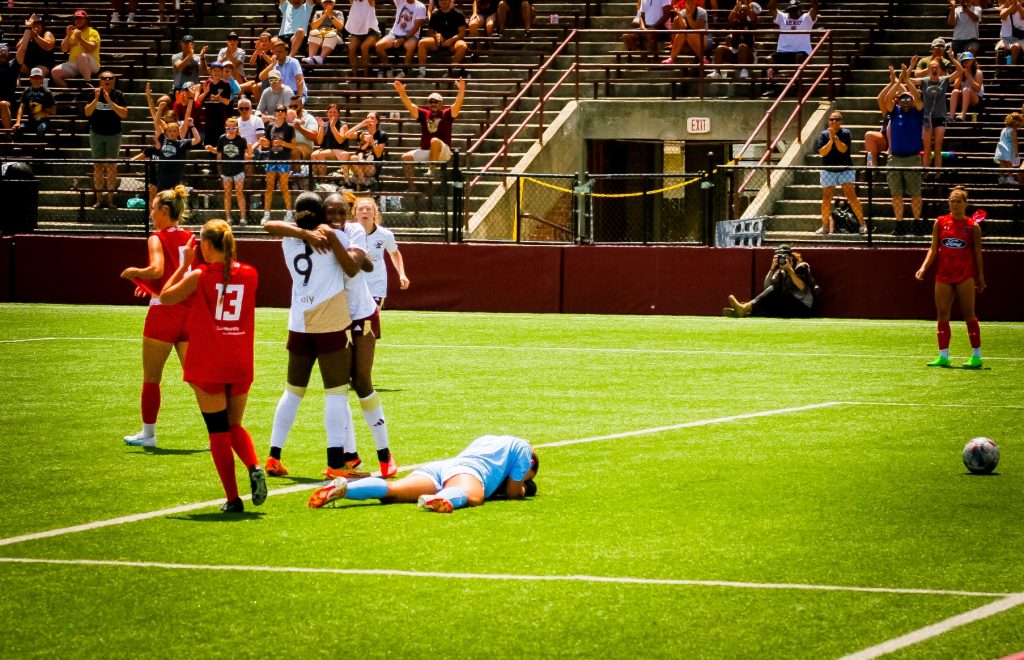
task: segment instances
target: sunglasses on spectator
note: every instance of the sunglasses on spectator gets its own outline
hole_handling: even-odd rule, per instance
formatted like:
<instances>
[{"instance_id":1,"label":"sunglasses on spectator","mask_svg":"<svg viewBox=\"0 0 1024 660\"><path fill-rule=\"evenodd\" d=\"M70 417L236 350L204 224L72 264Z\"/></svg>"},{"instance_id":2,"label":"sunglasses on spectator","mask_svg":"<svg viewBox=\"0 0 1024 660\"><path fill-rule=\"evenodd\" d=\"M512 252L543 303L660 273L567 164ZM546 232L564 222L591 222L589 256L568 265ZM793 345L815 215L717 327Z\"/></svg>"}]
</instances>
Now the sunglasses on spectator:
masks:
<instances>
[{"instance_id":1,"label":"sunglasses on spectator","mask_svg":"<svg viewBox=\"0 0 1024 660\"><path fill-rule=\"evenodd\" d=\"M225 126L225 130L229 132L236 131L238 130L238 127L227 126L226 128Z\"/></svg>"},{"instance_id":2,"label":"sunglasses on spectator","mask_svg":"<svg viewBox=\"0 0 1024 660\"><path fill-rule=\"evenodd\" d=\"M113 81L115 78L112 76L103 76L99 78L102 81Z\"/></svg>"},{"instance_id":3,"label":"sunglasses on spectator","mask_svg":"<svg viewBox=\"0 0 1024 660\"><path fill-rule=\"evenodd\" d=\"M841 118L831 117L830 117L828 121L831 122L841 122L842 120Z\"/></svg>"},{"instance_id":4,"label":"sunglasses on spectator","mask_svg":"<svg viewBox=\"0 0 1024 660\"><path fill-rule=\"evenodd\" d=\"M252 110L251 106L239 106L239 111L250 111Z\"/></svg>"},{"instance_id":5,"label":"sunglasses on spectator","mask_svg":"<svg viewBox=\"0 0 1024 660\"><path fill-rule=\"evenodd\" d=\"M285 108L277 108L276 107L275 112L279 113L283 113L287 112L287 109Z\"/></svg>"}]
</instances>

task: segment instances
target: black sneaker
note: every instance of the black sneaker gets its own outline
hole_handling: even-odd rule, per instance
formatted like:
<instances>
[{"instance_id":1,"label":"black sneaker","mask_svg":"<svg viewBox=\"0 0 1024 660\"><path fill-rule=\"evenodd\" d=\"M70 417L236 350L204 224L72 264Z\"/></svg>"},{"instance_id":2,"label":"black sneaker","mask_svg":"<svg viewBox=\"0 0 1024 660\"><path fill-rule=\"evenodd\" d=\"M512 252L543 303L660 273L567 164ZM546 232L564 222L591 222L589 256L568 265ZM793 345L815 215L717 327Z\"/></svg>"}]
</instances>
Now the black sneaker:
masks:
<instances>
[{"instance_id":1,"label":"black sneaker","mask_svg":"<svg viewBox=\"0 0 1024 660\"><path fill-rule=\"evenodd\" d=\"M265 502L268 492L265 472L261 466L256 465L249 469L249 474L252 497L252 501L255 506L260 506ZM240 506L242 500L238 500Z\"/></svg>"},{"instance_id":2,"label":"black sneaker","mask_svg":"<svg viewBox=\"0 0 1024 660\"><path fill-rule=\"evenodd\" d=\"M905 235L905 221L897 221L891 236L897 237L901 237Z\"/></svg>"},{"instance_id":3,"label":"black sneaker","mask_svg":"<svg viewBox=\"0 0 1024 660\"><path fill-rule=\"evenodd\" d=\"M914 233L917 235L924 236L928 234L928 229L927 222L922 219L914 219Z\"/></svg>"},{"instance_id":4,"label":"black sneaker","mask_svg":"<svg viewBox=\"0 0 1024 660\"><path fill-rule=\"evenodd\" d=\"M244 508L243 501L239 498L234 498L236 499L225 502L220 508L221 511L227 513L240 513L244 512Z\"/></svg>"}]
</instances>

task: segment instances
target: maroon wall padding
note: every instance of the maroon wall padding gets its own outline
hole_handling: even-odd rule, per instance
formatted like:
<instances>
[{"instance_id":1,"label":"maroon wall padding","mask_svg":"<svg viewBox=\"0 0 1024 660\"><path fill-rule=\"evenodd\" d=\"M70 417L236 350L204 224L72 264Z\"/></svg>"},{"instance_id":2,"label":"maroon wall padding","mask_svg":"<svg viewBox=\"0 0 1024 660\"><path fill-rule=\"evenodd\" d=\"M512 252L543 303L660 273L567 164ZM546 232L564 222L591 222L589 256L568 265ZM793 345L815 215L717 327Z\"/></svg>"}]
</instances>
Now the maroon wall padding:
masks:
<instances>
[{"instance_id":1,"label":"maroon wall padding","mask_svg":"<svg viewBox=\"0 0 1024 660\"><path fill-rule=\"evenodd\" d=\"M12 279L10 270L11 266L11 257L13 246L13 238L0 236L0 302L7 302L11 300L10 296L11 292Z\"/></svg>"},{"instance_id":2,"label":"maroon wall padding","mask_svg":"<svg viewBox=\"0 0 1024 660\"><path fill-rule=\"evenodd\" d=\"M750 294L751 282L752 249L723 250L698 247L668 246L575 246L565 248L564 267L563 311L569 313L666 314L719 315L731 292L741 298Z\"/></svg>"},{"instance_id":3,"label":"maroon wall padding","mask_svg":"<svg viewBox=\"0 0 1024 660\"><path fill-rule=\"evenodd\" d=\"M719 315L730 293L746 300L758 293L773 254L773 249L724 249L672 246L539 246L405 243L400 246L412 285L406 292L398 289L397 277L389 263L389 308L456 311L669 314ZM125 267L147 265L146 238L20 235L0 240L0 301L9 289L11 301L98 304L145 304L133 296L134 287L118 276ZM810 248L801 250L822 287L817 315L826 317L934 319L933 269L921 283L913 277L925 254L925 249ZM985 250L984 257L988 288L977 300L978 317L984 320L1024 321L1024 252ZM282 307L289 304L290 282L278 240L242 239L238 245L240 259L255 266L261 274L257 305Z\"/></svg>"},{"instance_id":4,"label":"maroon wall padding","mask_svg":"<svg viewBox=\"0 0 1024 660\"><path fill-rule=\"evenodd\" d=\"M527 246L460 244L453 245L402 243L400 249L411 285L406 291L399 291L396 273L389 269L389 288L386 306L390 309L541 313L560 312L562 255L564 250L561 246Z\"/></svg>"}]
</instances>

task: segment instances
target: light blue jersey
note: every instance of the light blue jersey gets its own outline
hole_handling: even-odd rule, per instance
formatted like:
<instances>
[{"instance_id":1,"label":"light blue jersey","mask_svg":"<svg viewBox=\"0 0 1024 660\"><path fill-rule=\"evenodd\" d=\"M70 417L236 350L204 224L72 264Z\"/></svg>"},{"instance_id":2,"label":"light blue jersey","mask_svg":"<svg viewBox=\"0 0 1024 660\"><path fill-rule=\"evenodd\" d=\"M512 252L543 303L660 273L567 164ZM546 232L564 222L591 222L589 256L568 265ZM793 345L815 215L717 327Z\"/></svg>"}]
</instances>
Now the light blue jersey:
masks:
<instances>
[{"instance_id":1,"label":"light blue jersey","mask_svg":"<svg viewBox=\"0 0 1024 660\"><path fill-rule=\"evenodd\" d=\"M513 436L484 435L476 439L455 458L429 463L413 472L432 478L439 490L445 481L459 474L472 474L483 484L485 497L490 497L507 477L515 481L522 481L531 468L531 447L527 441Z\"/></svg>"}]
</instances>

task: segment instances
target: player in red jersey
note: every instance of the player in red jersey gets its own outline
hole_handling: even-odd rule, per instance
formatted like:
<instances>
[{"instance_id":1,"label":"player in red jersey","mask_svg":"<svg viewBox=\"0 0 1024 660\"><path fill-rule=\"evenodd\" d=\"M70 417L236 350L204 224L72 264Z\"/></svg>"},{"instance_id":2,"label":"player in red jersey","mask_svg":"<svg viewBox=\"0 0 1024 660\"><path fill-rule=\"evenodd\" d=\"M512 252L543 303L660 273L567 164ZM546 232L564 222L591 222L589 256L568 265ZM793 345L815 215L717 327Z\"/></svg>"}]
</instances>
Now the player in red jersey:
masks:
<instances>
[{"instance_id":1,"label":"player in red jersey","mask_svg":"<svg viewBox=\"0 0 1024 660\"><path fill-rule=\"evenodd\" d=\"M121 277L138 283L134 294L139 297L151 295L150 304L143 332L143 383L141 397L142 430L137 434L124 436L124 442L131 446L154 447L157 442L155 428L161 401L160 385L164 366L172 350L176 350L180 361L184 363L188 342L188 335L185 326L188 314L188 301L175 305L161 305L158 295L168 278L180 265L182 252L193 238L192 232L177 225L188 216L186 187L178 185L174 190L164 190L155 196L151 205L151 220L156 231L148 238L149 265L144 268L128 267L121 273Z\"/></svg>"},{"instance_id":2,"label":"player in red jersey","mask_svg":"<svg viewBox=\"0 0 1024 660\"><path fill-rule=\"evenodd\" d=\"M914 276L923 281L925 272L937 260L937 267L934 294L938 320L937 335L940 355L927 366L946 367L950 366L948 350L951 334L949 322L954 298L958 297L973 353L962 367L970 369L982 368L980 327L975 312L975 295L986 288L981 248L982 235L978 222L985 215L980 211L970 217L966 216L968 194L965 188L958 186L949 195L950 214L939 217L934 224L931 244L924 261Z\"/></svg>"},{"instance_id":3,"label":"player in red jersey","mask_svg":"<svg viewBox=\"0 0 1024 660\"><path fill-rule=\"evenodd\" d=\"M189 271L195 252L192 246L185 248L181 264L164 286L159 299L165 304L176 304L186 300L192 301L188 322L188 329L191 345L184 362L184 380L192 386L209 434L211 453L227 498L221 510L227 512L243 512L235 477L232 448L249 472L253 505L261 505L268 495L265 474L258 461L252 439L241 424L253 375L254 317L258 275L253 267L236 261L235 241L229 225L222 220L211 220L204 225L200 235L200 246L205 263Z\"/></svg>"}]
</instances>

